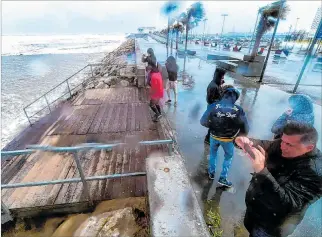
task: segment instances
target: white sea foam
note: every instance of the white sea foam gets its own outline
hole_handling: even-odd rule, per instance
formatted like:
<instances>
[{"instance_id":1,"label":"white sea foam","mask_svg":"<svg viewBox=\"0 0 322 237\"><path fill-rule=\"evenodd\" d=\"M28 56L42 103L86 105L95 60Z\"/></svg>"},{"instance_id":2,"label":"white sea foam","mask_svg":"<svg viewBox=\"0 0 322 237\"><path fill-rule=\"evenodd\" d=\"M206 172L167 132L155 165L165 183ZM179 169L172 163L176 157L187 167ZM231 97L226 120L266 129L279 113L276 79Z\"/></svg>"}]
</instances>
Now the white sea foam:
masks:
<instances>
[{"instance_id":1,"label":"white sea foam","mask_svg":"<svg viewBox=\"0 0 322 237\"><path fill-rule=\"evenodd\" d=\"M57 35L53 36L2 36L2 56L17 55L57 54L85 53L95 53L106 52L110 51L114 49L121 43L125 40L125 35Z\"/></svg>"},{"instance_id":2,"label":"white sea foam","mask_svg":"<svg viewBox=\"0 0 322 237\"><path fill-rule=\"evenodd\" d=\"M1 112L2 129L1 144L2 149L11 140L23 129L29 125L23 111L24 106L31 102L58 84L88 63L94 63L101 60L104 54L113 50L126 40L125 35L56 35L54 36L3 36L2 41L2 71L1 75L2 79L2 89L1 93L2 97ZM9 57L5 56L20 55L31 55L33 56ZM36 111L42 108L38 103L34 109ZM55 95L49 95L48 99L51 100L50 96ZM32 112L28 111L29 115Z\"/></svg>"}]
</instances>

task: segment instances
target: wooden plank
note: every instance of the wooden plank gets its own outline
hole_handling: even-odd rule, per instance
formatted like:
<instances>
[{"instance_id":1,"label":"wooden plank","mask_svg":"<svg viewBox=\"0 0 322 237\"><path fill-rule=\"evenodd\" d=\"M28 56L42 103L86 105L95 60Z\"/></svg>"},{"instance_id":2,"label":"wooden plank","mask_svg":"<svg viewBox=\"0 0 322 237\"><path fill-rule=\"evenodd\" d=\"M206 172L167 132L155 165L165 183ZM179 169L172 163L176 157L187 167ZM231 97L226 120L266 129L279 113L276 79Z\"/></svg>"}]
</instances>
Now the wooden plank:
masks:
<instances>
[{"instance_id":1,"label":"wooden plank","mask_svg":"<svg viewBox=\"0 0 322 237\"><path fill-rule=\"evenodd\" d=\"M122 172L123 160L125 159L126 155L126 150L122 148L118 149L116 149L117 152L115 166L115 174L121 174ZM121 183L121 179L119 178L117 178L113 180L113 186L112 195L112 199L119 198L122 196L123 188L122 190Z\"/></svg>"},{"instance_id":2,"label":"wooden plank","mask_svg":"<svg viewBox=\"0 0 322 237\"><path fill-rule=\"evenodd\" d=\"M104 129L105 132L118 132L117 130L118 128L119 118L122 105L123 104L115 104L115 112L112 114L111 119L109 123L109 125L106 129L106 130Z\"/></svg>"},{"instance_id":3,"label":"wooden plank","mask_svg":"<svg viewBox=\"0 0 322 237\"><path fill-rule=\"evenodd\" d=\"M101 105L98 111L98 112L95 117L92 124L91 125L89 130L88 133L98 133L100 125L103 119L103 117L107 109L107 105Z\"/></svg>"},{"instance_id":4,"label":"wooden plank","mask_svg":"<svg viewBox=\"0 0 322 237\"><path fill-rule=\"evenodd\" d=\"M99 106L94 106L96 107L91 110L93 110L90 115L87 116L84 123L83 124L78 130L76 133L80 135L84 134L88 134L87 133L95 117L98 112L99 108Z\"/></svg>"},{"instance_id":5,"label":"wooden plank","mask_svg":"<svg viewBox=\"0 0 322 237\"><path fill-rule=\"evenodd\" d=\"M71 160L70 153L54 153L52 154L48 153L48 158L46 161L46 166L42 168L42 172L38 175L37 180L39 181L52 180L56 180L60 178L63 179L65 178L69 170L67 167ZM48 185L44 186L39 186L34 188L33 191L28 192L27 196L25 197L23 203L22 201L22 206L37 206L52 205L57 194L57 186L54 190L54 185Z\"/></svg>"},{"instance_id":6,"label":"wooden plank","mask_svg":"<svg viewBox=\"0 0 322 237\"><path fill-rule=\"evenodd\" d=\"M131 131L131 122L132 124L131 120L133 112L133 104L129 103L128 106L126 118L127 117L126 131Z\"/></svg>"},{"instance_id":7,"label":"wooden plank","mask_svg":"<svg viewBox=\"0 0 322 237\"><path fill-rule=\"evenodd\" d=\"M117 129L117 132L124 132L126 131L127 121L127 116L128 104L122 104L121 111L120 110L119 125Z\"/></svg>"},{"instance_id":8,"label":"wooden plank","mask_svg":"<svg viewBox=\"0 0 322 237\"><path fill-rule=\"evenodd\" d=\"M83 170L85 177L93 176L99 159L98 154L98 153L93 150L88 151L79 153L78 157L80 159ZM75 202L88 201L87 197L84 192L83 183L82 184L81 182L77 184L73 193L72 199L67 202ZM89 190L91 190L90 185L91 187L92 180L91 182L87 182L87 184L89 188ZM79 176L79 173L76 175Z\"/></svg>"},{"instance_id":9,"label":"wooden plank","mask_svg":"<svg viewBox=\"0 0 322 237\"><path fill-rule=\"evenodd\" d=\"M113 124L113 122L112 118L115 113L116 113L117 105L118 104L110 104L110 108L108 112L108 115L106 116L106 120L102 122L100 129L101 132L104 133L108 132L109 131L109 127Z\"/></svg>"},{"instance_id":10,"label":"wooden plank","mask_svg":"<svg viewBox=\"0 0 322 237\"><path fill-rule=\"evenodd\" d=\"M98 155L99 159L95 173L94 176L106 175L108 171L109 161L109 154L111 153L110 151L102 150L100 151L98 151ZM106 180L101 180L99 181L93 181L90 187L92 198L93 196L93 200L103 200L104 198L105 189L106 185Z\"/></svg>"},{"instance_id":11,"label":"wooden plank","mask_svg":"<svg viewBox=\"0 0 322 237\"><path fill-rule=\"evenodd\" d=\"M137 131L140 131L140 117L141 117L139 104L136 103L135 106L135 129L133 130Z\"/></svg>"},{"instance_id":12,"label":"wooden plank","mask_svg":"<svg viewBox=\"0 0 322 237\"><path fill-rule=\"evenodd\" d=\"M74 120L75 122L72 128L71 127L71 131L70 135L71 134L77 135L77 132L83 124L84 124L87 117L87 115L81 115L83 114L79 115L77 118L75 115Z\"/></svg>"},{"instance_id":13,"label":"wooden plank","mask_svg":"<svg viewBox=\"0 0 322 237\"><path fill-rule=\"evenodd\" d=\"M114 174L115 172L116 161L117 157L117 153L116 149L113 149L110 154L109 159L108 165L109 164L108 170L108 174ZM105 190L104 199L112 199L113 189L113 185L114 183L112 179L108 179L110 180L107 180ZM111 137L114 141L115 135L115 134L112 134Z\"/></svg>"}]
</instances>

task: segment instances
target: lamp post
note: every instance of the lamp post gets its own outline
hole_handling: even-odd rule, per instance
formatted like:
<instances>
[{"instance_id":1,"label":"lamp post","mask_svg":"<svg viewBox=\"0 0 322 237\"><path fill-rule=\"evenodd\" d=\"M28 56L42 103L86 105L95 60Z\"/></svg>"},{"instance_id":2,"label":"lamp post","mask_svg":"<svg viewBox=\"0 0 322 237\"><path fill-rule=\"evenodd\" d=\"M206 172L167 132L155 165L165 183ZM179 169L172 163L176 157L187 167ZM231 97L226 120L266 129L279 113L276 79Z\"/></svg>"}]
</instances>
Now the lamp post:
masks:
<instances>
[{"instance_id":1,"label":"lamp post","mask_svg":"<svg viewBox=\"0 0 322 237\"><path fill-rule=\"evenodd\" d=\"M203 34L203 42L205 38L205 31L206 21L209 19L206 18L202 21L204 21L204 25Z\"/></svg>"},{"instance_id":2,"label":"lamp post","mask_svg":"<svg viewBox=\"0 0 322 237\"><path fill-rule=\"evenodd\" d=\"M297 81L293 90L292 93L295 93L297 89L302 78L306 68L309 62L313 57L312 53L314 49L314 47L318 39L318 38L322 38L322 20L320 20L320 22L311 44L308 50L308 52L304 61L304 63L299 75Z\"/></svg>"},{"instance_id":3,"label":"lamp post","mask_svg":"<svg viewBox=\"0 0 322 237\"><path fill-rule=\"evenodd\" d=\"M249 46L249 50L248 53L249 55L251 51L251 47L253 39L255 34L258 21L258 19L260 14L260 10L259 8L258 12L255 24L253 33L251 39Z\"/></svg>"},{"instance_id":4,"label":"lamp post","mask_svg":"<svg viewBox=\"0 0 322 237\"><path fill-rule=\"evenodd\" d=\"M298 21L298 20L301 18L297 17L296 22L294 29L294 33L295 32L297 27Z\"/></svg>"},{"instance_id":5,"label":"lamp post","mask_svg":"<svg viewBox=\"0 0 322 237\"><path fill-rule=\"evenodd\" d=\"M222 37L224 28L225 19L227 15L228 17L228 14L222 14L221 16L225 17L223 19L222 29L220 38L222 41Z\"/></svg>"},{"instance_id":6,"label":"lamp post","mask_svg":"<svg viewBox=\"0 0 322 237\"><path fill-rule=\"evenodd\" d=\"M264 64L259 81L257 82L261 83L263 79L264 75L266 69L270 54L271 50L273 44L277 29L280 19L282 10L286 2L286 0L282 0L281 3L279 11L279 14L277 19L275 23L275 27L274 30L269 47L265 60Z\"/></svg>"},{"instance_id":7,"label":"lamp post","mask_svg":"<svg viewBox=\"0 0 322 237\"><path fill-rule=\"evenodd\" d=\"M289 31L287 35L287 36L288 37L292 36L290 35L291 33L292 25L290 25ZM288 42L288 40L290 40L290 37L289 39L287 38L285 46L284 48L287 49L286 47Z\"/></svg>"}]
</instances>

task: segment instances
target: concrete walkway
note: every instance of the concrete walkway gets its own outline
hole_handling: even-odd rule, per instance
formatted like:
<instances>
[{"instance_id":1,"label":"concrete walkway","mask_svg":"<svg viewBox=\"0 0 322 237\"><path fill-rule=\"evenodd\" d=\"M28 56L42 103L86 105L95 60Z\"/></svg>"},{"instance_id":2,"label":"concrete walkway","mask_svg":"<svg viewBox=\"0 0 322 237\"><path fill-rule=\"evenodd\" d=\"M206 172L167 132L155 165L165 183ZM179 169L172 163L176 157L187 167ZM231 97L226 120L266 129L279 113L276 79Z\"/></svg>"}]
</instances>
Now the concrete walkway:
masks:
<instances>
[{"instance_id":1,"label":"concrete walkway","mask_svg":"<svg viewBox=\"0 0 322 237\"><path fill-rule=\"evenodd\" d=\"M223 236L243 236L240 231L242 226L243 214L245 210L245 193L248 187L252 171L250 161L237 151L234 157L232 167L230 171L229 178L234 184L234 189L229 190L224 192L216 187L216 182L209 182L206 175L207 159L209 152L208 147L204 145L203 141L206 133L206 129L200 125L199 120L206 107L206 88L211 79L216 66L196 58L188 58L186 61L186 71L192 78L195 84L189 85L183 85L179 82L178 106L164 106L164 109L172 125L172 127L176 129L177 141L181 151L185 159L185 163L194 188L201 206L206 202L205 213L208 207L220 207L220 212L222 220ZM282 91L269 86L259 86L241 79L235 79L232 74L225 77L226 84L232 84L240 90L241 94L240 98L237 103L243 107L247 115L250 125L250 131L249 136L262 139L272 139L272 134L270 131L272 125L288 106L288 99L290 95ZM310 207L304 219L293 234L292 237L309 236L321 236L322 229L321 222L322 199ZM166 50L165 46L157 43L151 39L149 41L143 40L139 40L140 46L143 51L150 47L154 49L158 61L162 63L167 59ZM314 105L315 119L315 125L319 133L319 139L318 146L321 150L321 106ZM221 170L221 166L223 159L223 153L220 148L217 175ZM184 59L176 58L181 71L183 69Z\"/></svg>"}]
</instances>

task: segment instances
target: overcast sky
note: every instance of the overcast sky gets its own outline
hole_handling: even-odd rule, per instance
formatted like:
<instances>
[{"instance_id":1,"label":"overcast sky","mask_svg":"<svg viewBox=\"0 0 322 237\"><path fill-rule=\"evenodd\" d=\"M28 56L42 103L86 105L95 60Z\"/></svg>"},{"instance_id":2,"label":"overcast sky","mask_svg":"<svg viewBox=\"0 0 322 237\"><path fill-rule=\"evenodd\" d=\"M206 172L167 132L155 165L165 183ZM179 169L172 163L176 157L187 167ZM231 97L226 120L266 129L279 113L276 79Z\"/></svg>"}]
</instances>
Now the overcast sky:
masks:
<instances>
[{"instance_id":1,"label":"overcast sky","mask_svg":"<svg viewBox=\"0 0 322 237\"><path fill-rule=\"evenodd\" d=\"M153 26L160 28L166 25L167 21L166 17L162 15L160 10L165 1L86 1L2 1L2 35L12 35L27 34L31 35L52 34L93 34L126 33L135 32L139 26ZM206 27L207 33L220 33L223 19L221 13L227 13L228 17L226 18L224 32L248 32L252 30L254 26L257 14L257 9L274 1L203 1L205 7L208 20ZM286 21L282 21L277 32L284 32L288 31L290 25L295 25L297 16L300 18L297 25L297 29L304 29L309 30L318 7L321 6L321 1L287 1L291 9ZM186 9L194 1L181 1L178 14ZM203 30L203 23L195 30L201 33Z\"/></svg>"}]
</instances>

